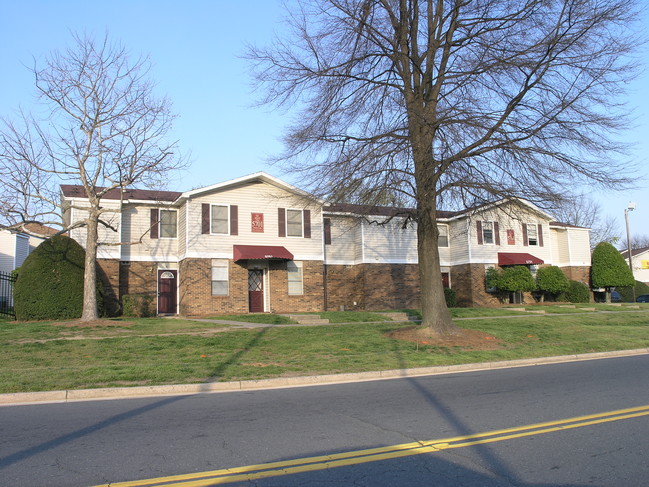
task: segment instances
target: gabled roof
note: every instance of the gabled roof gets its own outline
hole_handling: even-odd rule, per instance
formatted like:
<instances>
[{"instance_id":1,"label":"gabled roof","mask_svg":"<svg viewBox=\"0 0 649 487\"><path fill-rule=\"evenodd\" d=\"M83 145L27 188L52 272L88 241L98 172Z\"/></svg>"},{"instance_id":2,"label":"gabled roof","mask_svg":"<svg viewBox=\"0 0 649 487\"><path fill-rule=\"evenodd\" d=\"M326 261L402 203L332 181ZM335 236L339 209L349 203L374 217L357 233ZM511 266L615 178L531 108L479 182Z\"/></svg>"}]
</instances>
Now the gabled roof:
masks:
<instances>
[{"instance_id":1,"label":"gabled roof","mask_svg":"<svg viewBox=\"0 0 649 487\"><path fill-rule=\"evenodd\" d=\"M634 257L638 255L642 254L646 252L649 252L649 247L645 247L643 248L631 249L631 256ZM624 249L626 250L620 251L622 255L625 259L628 259L628 249Z\"/></svg>"},{"instance_id":2,"label":"gabled roof","mask_svg":"<svg viewBox=\"0 0 649 487\"><path fill-rule=\"evenodd\" d=\"M416 213L416 209L412 208L406 208L362 205L341 203L329 205L324 207L324 212L335 213L344 213L358 215L382 216L386 217L405 216ZM448 220L465 218L484 211L509 203L515 202L521 204L542 215L550 221L553 217L532 203L524 199L508 198L479 205L459 211L450 211L438 210L437 215L439 220ZM569 225L556 222L550 224L569 226Z\"/></svg>"},{"instance_id":3,"label":"gabled roof","mask_svg":"<svg viewBox=\"0 0 649 487\"><path fill-rule=\"evenodd\" d=\"M264 172L258 172L249 175L219 183L204 187L188 191L182 193L182 198L190 198L209 192L227 189L233 187L256 182L266 183L276 187L298 195L302 197L317 201L322 204L325 203L309 193Z\"/></svg>"},{"instance_id":4,"label":"gabled roof","mask_svg":"<svg viewBox=\"0 0 649 487\"><path fill-rule=\"evenodd\" d=\"M183 194L180 192L137 189L125 189L115 188L109 190L102 198L112 200L135 201L161 201L174 202ZM68 198L78 198L87 199L83 186L79 185L61 185L61 190L64 196ZM100 191L104 188L98 188Z\"/></svg>"},{"instance_id":5,"label":"gabled roof","mask_svg":"<svg viewBox=\"0 0 649 487\"><path fill-rule=\"evenodd\" d=\"M324 206L323 211L331 213L342 213L358 215L393 217L398 216L405 216L416 213L416 209L412 208L378 206L341 203ZM450 218L460 212L438 211L438 217L442 219Z\"/></svg>"}]
</instances>

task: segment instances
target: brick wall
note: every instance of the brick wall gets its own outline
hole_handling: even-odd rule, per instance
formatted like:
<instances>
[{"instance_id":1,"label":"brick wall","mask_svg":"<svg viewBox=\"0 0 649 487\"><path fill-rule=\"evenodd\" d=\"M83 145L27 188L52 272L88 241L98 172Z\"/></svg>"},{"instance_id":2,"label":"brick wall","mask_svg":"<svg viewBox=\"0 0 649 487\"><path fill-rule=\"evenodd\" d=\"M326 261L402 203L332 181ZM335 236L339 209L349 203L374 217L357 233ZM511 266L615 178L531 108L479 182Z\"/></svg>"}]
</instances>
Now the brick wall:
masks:
<instances>
[{"instance_id":1,"label":"brick wall","mask_svg":"<svg viewBox=\"0 0 649 487\"><path fill-rule=\"evenodd\" d=\"M420 293L418 264L363 264L363 279L365 298L365 309L371 310L413 308L420 308Z\"/></svg>"},{"instance_id":2,"label":"brick wall","mask_svg":"<svg viewBox=\"0 0 649 487\"><path fill-rule=\"evenodd\" d=\"M327 298L326 310L329 311L365 309L365 303L363 273L362 265L326 265Z\"/></svg>"},{"instance_id":3,"label":"brick wall","mask_svg":"<svg viewBox=\"0 0 649 487\"><path fill-rule=\"evenodd\" d=\"M184 315L239 314L248 313L248 269L246 263L236 263L230 260L229 271L229 296L211 296L211 259L185 259L180 263L179 274L179 293L180 313ZM277 313L322 311L324 303L322 261L303 261L303 295L288 295L287 267L285 262L270 261L268 267L268 277L264 291L270 298L270 311Z\"/></svg>"},{"instance_id":4,"label":"brick wall","mask_svg":"<svg viewBox=\"0 0 649 487\"><path fill-rule=\"evenodd\" d=\"M584 266L569 266L567 267L561 267L562 272L565 274L568 279L581 282L590 286L590 267Z\"/></svg>"},{"instance_id":5,"label":"brick wall","mask_svg":"<svg viewBox=\"0 0 649 487\"><path fill-rule=\"evenodd\" d=\"M118 260L102 259L97 259L97 274L102 283L104 292L103 296L104 302L104 312L109 316L117 316L121 313L121 309L119 291L120 266Z\"/></svg>"},{"instance_id":6,"label":"brick wall","mask_svg":"<svg viewBox=\"0 0 649 487\"><path fill-rule=\"evenodd\" d=\"M500 304L498 298L491 293L486 293L485 282L485 268L484 264L464 264L462 265L452 266L450 270L451 280L451 286L456 292L458 306L475 306L480 307L487 306L496 306Z\"/></svg>"}]
</instances>

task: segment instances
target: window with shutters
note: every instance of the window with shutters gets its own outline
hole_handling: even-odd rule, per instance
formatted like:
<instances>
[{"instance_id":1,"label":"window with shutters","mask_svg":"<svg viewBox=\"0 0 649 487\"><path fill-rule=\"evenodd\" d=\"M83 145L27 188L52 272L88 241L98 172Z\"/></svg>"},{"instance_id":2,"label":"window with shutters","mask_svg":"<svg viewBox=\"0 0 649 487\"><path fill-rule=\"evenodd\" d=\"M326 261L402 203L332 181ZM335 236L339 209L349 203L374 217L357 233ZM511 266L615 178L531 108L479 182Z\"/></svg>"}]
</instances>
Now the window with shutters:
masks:
<instances>
[{"instance_id":1,"label":"window with shutters","mask_svg":"<svg viewBox=\"0 0 649 487\"><path fill-rule=\"evenodd\" d=\"M494 222L488 221L482 221L482 240L484 244L494 244Z\"/></svg>"},{"instance_id":2,"label":"window with shutters","mask_svg":"<svg viewBox=\"0 0 649 487\"><path fill-rule=\"evenodd\" d=\"M537 225L535 224L527 224L527 239L528 245L533 246L535 246L539 244L538 236L538 232Z\"/></svg>"},{"instance_id":3,"label":"window with shutters","mask_svg":"<svg viewBox=\"0 0 649 487\"><path fill-rule=\"evenodd\" d=\"M286 235L290 237L303 237L303 222L302 218L303 212L302 210L286 209Z\"/></svg>"},{"instance_id":4,"label":"window with shutters","mask_svg":"<svg viewBox=\"0 0 649 487\"><path fill-rule=\"evenodd\" d=\"M228 206L224 205L211 205L211 234L229 234L229 215Z\"/></svg>"},{"instance_id":5,"label":"window with shutters","mask_svg":"<svg viewBox=\"0 0 649 487\"><path fill-rule=\"evenodd\" d=\"M303 295L303 269L302 262L289 261L287 262L288 284L288 295Z\"/></svg>"},{"instance_id":6,"label":"window with shutters","mask_svg":"<svg viewBox=\"0 0 649 487\"><path fill-rule=\"evenodd\" d=\"M229 293L229 281L228 277L229 263L227 259L212 259L211 278L211 294L214 296L227 296Z\"/></svg>"},{"instance_id":7,"label":"window with shutters","mask_svg":"<svg viewBox=\"0 0 649 487\"><path fill-rule=\"evenodd\" d=\"M159 212L159 234L160 238L177 238L177 210L170 210L160 209Z\"/></svg>"}]
</instances>

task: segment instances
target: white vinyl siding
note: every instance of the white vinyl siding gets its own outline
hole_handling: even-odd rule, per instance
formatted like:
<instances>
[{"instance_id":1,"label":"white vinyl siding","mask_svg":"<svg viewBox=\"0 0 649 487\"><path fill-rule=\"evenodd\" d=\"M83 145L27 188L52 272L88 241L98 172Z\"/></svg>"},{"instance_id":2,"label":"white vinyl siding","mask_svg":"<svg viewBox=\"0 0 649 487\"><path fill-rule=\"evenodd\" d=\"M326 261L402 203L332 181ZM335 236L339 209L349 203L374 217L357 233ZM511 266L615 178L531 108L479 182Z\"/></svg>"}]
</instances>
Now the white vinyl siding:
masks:
<instances>
[{"instance_id":1,"label":"white vinyl siding","mask_svg":"<svg viewBox=\"0 0 649 487\"><path fill-rule=\"evenodd\" d=\"M266 183L251 183L231 188L222 189L217 192L198 195L187 202L187 247L185 258L233 258L233 245L249 245L282 246L292 253L296 260L323 260L321 207L316 205L309 206L311 213L311 238L283 238L278 236L278 208L304 207L304 198ZM238 205L238 235L225 234L221 235L202 234L202 204L221 205L226 201L231 205ZM252 213L263 214L263 232L252 232Z\"/></svg>"},{"instance_id":2,"label":"white vinyl siding","mask_svg":"<svg viewBox=\"0 0 649 487\"><path fill-rule=\"evenodd\" d=\"M121 241L126 244L116 248L121 252L120 260L173 262L178 260L178 252L179 238L164 238L160 231L158 236L163 238L151 238L150 234L152 206L132 204L124 206L121 216L122 220L122 226ZM164 212L168 209L160 209L160 218ZM178 220L177 210L168 210L176 213L176 219ZM175 225L178 229L178 221Z\"/></svg>"}]
</instances>

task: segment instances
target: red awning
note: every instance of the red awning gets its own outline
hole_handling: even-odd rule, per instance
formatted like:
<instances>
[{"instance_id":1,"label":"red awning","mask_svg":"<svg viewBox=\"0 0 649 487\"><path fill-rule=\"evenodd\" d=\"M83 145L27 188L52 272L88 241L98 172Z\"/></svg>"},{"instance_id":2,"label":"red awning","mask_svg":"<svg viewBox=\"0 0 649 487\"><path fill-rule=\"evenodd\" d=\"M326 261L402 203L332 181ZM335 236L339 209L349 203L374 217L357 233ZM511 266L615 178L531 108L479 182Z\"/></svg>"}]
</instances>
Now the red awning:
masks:
<instances>
[{"instance_id":1,"label":"red awning","mask_svg":"<svg viewBox=\"0 0 649 487\"><path fill-rule=\"evenodd\" d=\"M289 260L293 260L294 256L285 247L279 246L266 246L244 245L233 245L233 257L235 262L237 261L250 259L263 260L270 259Z\"/></svg>"},{"instance_id":2,"label":"red awning","mask_svg":"<svg viewBox=\"0 0 649 487\"><path fill-rule=\"evenodd\" d=\"M534 265L543 264L544 261L528 253L498 253L498 266L517 265Z\"/></svg>"}]
</instances>

